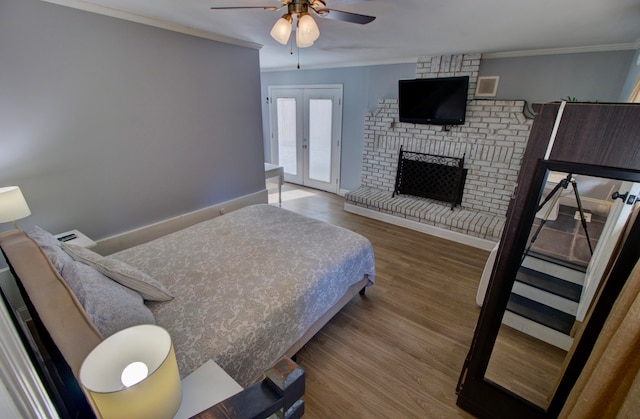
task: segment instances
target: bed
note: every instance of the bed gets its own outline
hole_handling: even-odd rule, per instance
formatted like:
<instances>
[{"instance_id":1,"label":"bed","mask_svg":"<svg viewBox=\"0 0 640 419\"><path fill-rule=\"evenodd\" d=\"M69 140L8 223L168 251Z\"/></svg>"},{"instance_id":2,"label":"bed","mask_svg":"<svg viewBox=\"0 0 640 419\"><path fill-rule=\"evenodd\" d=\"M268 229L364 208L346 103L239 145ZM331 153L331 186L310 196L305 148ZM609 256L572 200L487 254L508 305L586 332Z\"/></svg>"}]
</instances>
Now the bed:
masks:
<instances>
[{"instance_id":1,"label":"bed","mask_svg":"<svg viewBox=\"0 0 640 419\"><path fill-rule=\"evenodd\" d=\"M122 264L155 281L154 285L169 296L165 301L144 301L153 316L152 321L168 330L174 342L180 373L183 378L208 360L212 359L244 387L260 379L263 372L283 356L292 356L356 294L373 284L375 273L373 250L368 240L359 234L273 206L263 204L249 206L106 257L71 246L56 248L58 244L40 238L38 246L31 239L35 236L16 231L0 234L0 246L31 307L37 314L75 376L88 352L109 333L102 332L83 305L84 295L78 295L60 273L66 274L71 264L93 267L94 258L108 264Z\"/></svg>"}]
</instances>

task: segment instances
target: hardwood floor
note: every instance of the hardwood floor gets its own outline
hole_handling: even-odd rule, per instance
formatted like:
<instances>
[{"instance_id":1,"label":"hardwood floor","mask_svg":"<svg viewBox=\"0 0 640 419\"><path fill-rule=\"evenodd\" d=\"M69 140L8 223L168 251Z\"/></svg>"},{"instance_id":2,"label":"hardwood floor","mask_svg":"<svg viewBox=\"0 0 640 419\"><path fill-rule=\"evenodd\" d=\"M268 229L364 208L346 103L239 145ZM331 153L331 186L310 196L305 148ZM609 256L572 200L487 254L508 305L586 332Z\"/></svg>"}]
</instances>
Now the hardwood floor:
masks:
<instances>
[{"instance_id":1,"label":"hardwood floor","mask_svg":"<svg viewBox=\"0 0 640 419\"><path fill-rule=\"evenodd\" d=\"M547 408L552 397L561 374L567 352L502 324L485 376L489 380L508 389L541 407ZM506 364L510 368L505 368Z\"/></svg>"},{"instance_id":2,"label":"hardwood floor","mask_svg":"<svg viewBox=\"0 0 640 419\"><path fill-rule=\"evenodd\" d=\"M455 387L469 346L480 309L475 303L475 295L488 252L349 213L343 211L343 198L336 195L285 185L283 189L283 208L332 223L362 234L372 242L376 258L376 284L368 289L365 297L357 296L339 313L298 353L297 362L306 371L307 383L305 395L305 418L393 418L472 417L456 406ZM277 189L270 189L270 202L277 202Z\"/></svg>"}]
</instances>

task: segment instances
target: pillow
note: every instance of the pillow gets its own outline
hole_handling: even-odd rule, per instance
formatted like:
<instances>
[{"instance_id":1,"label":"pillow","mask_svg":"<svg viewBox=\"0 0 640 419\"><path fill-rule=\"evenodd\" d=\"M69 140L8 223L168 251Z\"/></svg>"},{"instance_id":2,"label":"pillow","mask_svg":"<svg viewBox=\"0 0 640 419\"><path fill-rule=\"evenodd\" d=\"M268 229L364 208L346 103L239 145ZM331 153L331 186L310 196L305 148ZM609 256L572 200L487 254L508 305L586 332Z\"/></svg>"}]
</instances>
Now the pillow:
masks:
<instances>
[{"instance_id":1,"label":"pillow","mask_svg":"<svg viewBox=\"0 0 640 419\"><path fill-rule=\"evenodd\" d=\"M115 282L100 273L91 267L82 263L72 261L63 267L62 276L76 296L82 305L89 318L105 338L119 331L132 326L143 324L156 324L152 313L144 304L142 297L134 291Z\"/></svg>"},{"instance_id":2,"label":"pillow","mask_svg":"<svg viewBox=\"0 0 640 419\"><path fill-rule=\"evenodd\" d=\"M74 261L61 247L61 242L52 234L38 226L35 226L27 235L38 244L48 258L59 273L61 272L65 264Z\"/></svg>"},{"instance_id":3,"label":"pillow","mask_svg":"<svg viewBox=\"0 0 640 419\"><path fill-rule=\"evenodd\" d=\"M62 247L74 260L85 263L115 281L139 293L145 300L152 301L170 301L173 297L162 284L150 276L130 265L117 259L106 258L90 250L80 246L68 243L62 243Z\"/></svg>"}]
</instances>

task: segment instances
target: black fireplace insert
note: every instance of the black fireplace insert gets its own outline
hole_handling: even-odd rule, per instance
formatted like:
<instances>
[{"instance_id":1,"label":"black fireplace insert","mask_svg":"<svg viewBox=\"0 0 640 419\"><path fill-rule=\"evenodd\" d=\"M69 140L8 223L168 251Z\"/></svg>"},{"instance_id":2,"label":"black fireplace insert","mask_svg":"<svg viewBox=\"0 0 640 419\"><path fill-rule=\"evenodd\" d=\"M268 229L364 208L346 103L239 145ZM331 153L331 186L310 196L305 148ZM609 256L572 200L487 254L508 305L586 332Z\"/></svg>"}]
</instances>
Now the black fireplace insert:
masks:
<instances>
[{"instance_id":1,"label":"black fireplace insert","mask_svg":"<svg viewBox=\"0 0 640 419\"><path fill-rule=\"evenodd\" d=\"M451 210L462 203L462 198L467 171L464 167L464 156L460 158L406 151L401 146L398 160L397 173L393 197L399 194L406 194L443 201L451 204Z\"/></svg>"}]
</instances>

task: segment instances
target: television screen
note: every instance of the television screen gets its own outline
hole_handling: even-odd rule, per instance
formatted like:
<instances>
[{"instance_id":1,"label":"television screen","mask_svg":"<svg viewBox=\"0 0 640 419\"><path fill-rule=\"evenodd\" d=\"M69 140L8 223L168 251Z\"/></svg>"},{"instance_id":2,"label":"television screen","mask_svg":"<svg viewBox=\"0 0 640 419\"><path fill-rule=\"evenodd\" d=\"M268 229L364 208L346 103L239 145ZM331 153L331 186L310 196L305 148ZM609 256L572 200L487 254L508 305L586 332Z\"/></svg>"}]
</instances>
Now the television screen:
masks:
<instances>
[{"instance_id":1,"label":"television screen","mask_svg":"<svg viewBox=\"0 0 640 419\"><path fill-rule=\"evenodd\" d=\"M399 122L440 125L459 125L465 123L465 118L469 80L468 76L460 77L432 78L405 80L399 80Z\"/></svg>"}]
</instances>

